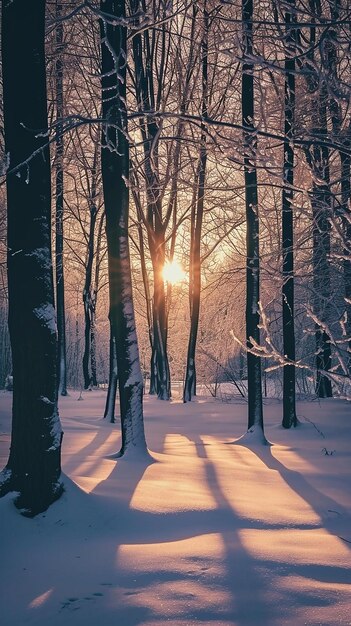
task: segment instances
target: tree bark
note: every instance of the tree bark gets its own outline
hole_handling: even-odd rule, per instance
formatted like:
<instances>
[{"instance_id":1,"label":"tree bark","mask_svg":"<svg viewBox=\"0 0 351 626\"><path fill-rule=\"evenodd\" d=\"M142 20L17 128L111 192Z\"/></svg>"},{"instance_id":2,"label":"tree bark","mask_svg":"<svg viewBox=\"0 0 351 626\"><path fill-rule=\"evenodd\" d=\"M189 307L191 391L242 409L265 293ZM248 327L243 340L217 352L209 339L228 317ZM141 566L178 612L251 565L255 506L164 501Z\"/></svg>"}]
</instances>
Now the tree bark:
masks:
<instances>
[{"instance_id":1,"label":"tree bark","mask_svg":"<svg viewBox=\"0 0 351 626\"><path fill-rule=\"evenodd\" d=\"M90 389L93 384L93 379L91 369L91 339L94 328L95 302L95 296L92 289L93 266L95 250L95 230L98 211L97 202L97 172L98 150L97 146L95 147L92 170L91 191L89 202L89 207L90 217L87 256L85 271L85 280L83 292L84 318L85 323L84 336L83 371L85 389Z\"/></svg>"},{"instance_id":2,"label":"tree bark","mask_svg":"<svg viewBox=\"0 0 351 626\"><path fill-rule=\"evenodd\" d=\"M97 357L96 334L96 318L97 300L99 287L101 256L101 245L102 233L105 217L104 211L102 213L99 223L97 236L95 260L95 271L94 286L92 291L91 304L91 317L90 340L91 349L90 350L91 378L93 387L98 387L97 368Z\"/></svg>"},{"instance_id":3,"label":"tree bark","mask_svg":"<svg viewBox=\"0 0 351 626\"><path fill-rule=\"evenodd\" d=\"M136 332L132 290L128 232L129 196L129 145L127 133L126 88L126 62L127 50L124 0L108 0L101 2L101 12L107 16L101 22L102 72L101 79L103 115L103 123L101 161L107 237L110 304L110 321L114 338L116 343L122 437L122 444L119 457L137 449L142 452L146 452L146 446L143 421L143 383L140 365ZM117 19L119 23L110 23L111 16Z\"/></svg>"},{"instance_id":4,"label":"tree bark","mask_svg":"<svg viewBox=\"0 0 351 626\"><path fill-rule=\"evenodd\" d=\"M343 224L344 240L346 244L344 248L344 259L343 266L346 321L345 327L348 340L348 347L347 366L350 377L351 375L351 247L351 209L350 205L351 189L351 159L349 154L344 153L340 153L341 167L341 202L343 217ZM348 135L344 142L345 147L350 151L351 145L351 122L347 133Z\"/></svg>"},{"instance_id":5,"label":"tree bark","mask_svg":"<svg viewBox=\"0 0 351 626\"><path fill-rule=\"evenodd\" d=\"M169 212L163 215L162 201L158 167L158 149L159 123L149 115L146 119L140 118L140 129L143 141L144 153L144 170L147 187L146 192L146 214L145 223L147 228L149 248L153 269L153 282L154 290L152 302L152 340L150 369L151 373L150 393L156 392L159 399L169 400L171 395L171 386L167 347L167 340L168 336L166 294L162 271L165 260L165 232L170 216ZM166 49L165 22L160 28L158 80L158 89L154 83L154 67L155 59L152 53L155 43L155 28L150 36L148 29L143 30L142 34L135 32L132 43L135 74L135 83L137 104L141 113L160 108L161 103L162 85L165 69ZM141 5L138 0L133 0L132 9L135 22L138 25Z\"/></svg>"},{"instance_id":6,"label":"tree bark","mask_svg":"<svg viewBox=\"0 0 351 626\"><path fill-rule=\"evenodd\" d=\"M183 402L191 401L192 396L196 396L196 347L199 321L201 289L201 239L204 205L206 169L207 160L206 131L204 122L201 123L201 131L199 164L196 178L197 186L197 193L196 208L192 213L191 242L189 281L190 321L190 329L188 345L186 370L183 397ZM205 1L203 16L203 34L201 43L202 63L202 101L201 106L202 118L206 119L208 112L208 41L209 17Z\"/></svg>"},{"instance_id":7,"label":"tree bark","mask_svg":"<svg viewBox=\"0 0 351 626\"><path fill-rule=\"evenodd\" d=\"M316 27L310 26L310 48L306 58L309 71L306 78L309 91L312 95L311 104L311 130L316 137L311 151L306 151L307 160L311 170L313 180L310 195L313 224L312 228L313 244L312 260L313 270L313 307L316 318L315 329L316 354L315 358L316 376L316 393L319 398L332 397L332 386L331 381L327 374L331 368L331 345L327 330L331 294L329 256L330 252L330 233L331 201L329 155L329 149L317 141L328 135L327 120L327 86L324 78L320 79L316 72L314 62L314 53L316 41ZM316 13L316 9L320 12L320 5L313 0L309 0L309 7L313 17Z\"/></svg>"},{"instance_id":8,"label":"tree bark","mask_svg":"<svg viewBox=\"0 0 351 626\"><path fill-rule=\"evenodd\" d=\"M295 339L294 316L294 240L293 213L294 157L294 149L293 145L295 116L295 70L296 36L295 26L296 18L294 14L295 0L288 0L288 9L285 14L285 52L285 115L283 173L282 212L282 245L283 267L282 305L283 317L283 345L284 357L291 363L283 367L283 414L282 425L286 428L297 425L295 381Z\"/></svg>"},{"instance_id":9,"label":"tree bark","mask_svg":"<svg viewBox=\"0 0 351 626\"><path fill-rule=\"evenodd\" d=\"M109 358L109 378L108 389L105 407L104 416L110 423L115 423L115 407L117 388L118 381L117 360L115 340L112 330L111 325L110 326Z\"/></svg>"},{"instance_id":10,"label":"tree bark","mask_svg":"<svg viewBox=\"0 0 351 626\"><path fill-rule=\"evenodd\" d=\"M246 237L247 257L246 280L246 335L247 357L248 393L248 430L263 429L262 387L261 376L261 359L252 352L253 345L252 339L256 344L260 344L259 316L260 282L259 269L259 230L256 152L256 139L254 123L254 67L250 59L253 53L252 32L253 8L253 0L243 0L242 12L243 28L243 52L244 60L242 70L242 120L243 128L245 196L246 206Z\"/></svg>"},{"instance_id":11,"label":"tree bark","mask_svg":"<svg viewBox=\"0 0 351 626\"><path fill-rule=\"evenodd\" d=\"M58 360L57 371L58 393L62 396L67 396L66 337L65 310L64 277L63 254L63 244L64 240L63 231L64 203L64 183L63 160L64 147L63 128L62 120L64 116L63 93L63 23L60 21L62 16L62 4L60 0L56 0L56 59L55 63L56 123L55 143L56 147L55 163L56 185L56 244L55 249L56 271L56 302L57 318L58 340Z\"/></svg>"},{"instance_id":12,"label":"tree bark","mask_svg":"<svg viewBox=\"0 0 351 626\"><path fill-rule=\"evenodd\" d=\"M314 313L318 320L315 326L316 354L316 392L319 398L333 397L331 381L326 374L331 368L331 350L330 339L324 324L328 325L328 316L331 295L329 258L330 254L330 231L331 201L329 163L329 152L327 148L321 147L316 142L313 151L312 163L314 180L312 184L311 201L313 224L313 275ZM314 112L314 119L319 125L315 128L318 134L327 134L326 113L326 91L323 89L315 103Z\"/></svg>"},{"instance_id":13,"label":"tree bark","mask_svg":"<svg viewBox=\"0 0 351 626\"><path fill-rule=\"evenodd\" d=\"M51 202L50 157L47 142L47 102L44 41L45 27L45 0L38 0L33 4L23 0L15 0L2 4L2 44L5 146L9 159L9 171L7 177L9 326L13 359L13 405L11 447L8 463L2 476L1 495L12 490L20 492L15 503L24 515L33 516L47 509L49 505L61 495L63 488L60 478L61 470L60 462L62 433L57 408L57 381L56 376L57 346L51 248ZM24 101L23 94L31 95ZM33 129L41 131L40 136Z\"/></svg>"},{"instance_id":14,"label":"tree bark","mask_svg":"<svg viewBox=\"0 0 351 626\"><path fill-rule=\"evenodd\" d=\"M156 389L158 398L162 400L169 400L171 396L171 390L170 373L167 350L167 338L168 333L167 324L167 313L166 304L165 285L162 273L162 269L165 263L165 251L164 234L161 233L160 239L156 238L156 244L152 243L151 248L159 248L153 252L152 258L154 281L153 308L152 312L153 316L153 343L154 353L151 357L151 364L156 364Z\"/></svg>"},{"instance_id":15,"label":"tree bark","mask_svg":"<svg viewBox=\"0 0 351 626\"><path fill-rule=\"evenodd\" d=\"M346 364L350 376L351 374L351 252L350 248L351 236L351 211L350 206L351 186L350 182L351 166L350 150L351 142L351 120L346 128L342 130L342 100L346 100L344 95L343 99L339 98L338 53L337 31L335 26L328 29L325 39L324 52L325 50L324 64L328 82L330 86L328 103L333 131L339 142L343 144L344 150L339 150L341 172L340 207L338 213L341 217L342 228L344 240L343 244L343 262L345 309L346 316L345 325L348 353L346 359ZM336 25L340 19L340 0L335 0L330 6L330 18ZM347 102L349 108L350 98L348 95Z\"/></svg>"}]
</instances>

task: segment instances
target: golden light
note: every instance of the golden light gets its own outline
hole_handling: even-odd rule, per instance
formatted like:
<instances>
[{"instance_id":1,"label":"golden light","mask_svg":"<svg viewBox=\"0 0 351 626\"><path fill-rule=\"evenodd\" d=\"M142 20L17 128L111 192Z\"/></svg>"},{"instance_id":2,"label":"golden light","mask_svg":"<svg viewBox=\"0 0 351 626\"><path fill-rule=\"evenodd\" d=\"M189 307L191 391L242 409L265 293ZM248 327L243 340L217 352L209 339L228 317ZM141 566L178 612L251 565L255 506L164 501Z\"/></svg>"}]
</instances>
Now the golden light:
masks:
<instances>
[{"instance_id":1,"label":"golden light","mask_svg":"<svg viewBox=\"0 0 351 626\"><path fill-rule=\"evenodd\" d=\"M179 262L175 260L171 262L166 262L163 268L162 273L163 279L167 282L171 284L175 284L179 283L184 280L186 276L185 272Z\"/></svg>"}]
</instances>

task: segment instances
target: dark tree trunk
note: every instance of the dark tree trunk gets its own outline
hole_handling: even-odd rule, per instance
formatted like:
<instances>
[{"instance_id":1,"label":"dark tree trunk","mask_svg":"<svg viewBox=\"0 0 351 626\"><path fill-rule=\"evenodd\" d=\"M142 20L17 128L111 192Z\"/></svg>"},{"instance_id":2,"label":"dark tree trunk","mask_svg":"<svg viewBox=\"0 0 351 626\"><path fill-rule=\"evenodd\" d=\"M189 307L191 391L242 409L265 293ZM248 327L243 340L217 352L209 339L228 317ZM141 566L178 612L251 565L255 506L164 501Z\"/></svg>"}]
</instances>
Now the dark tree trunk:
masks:
<instances>
[{"instance_id":1,"label":"dark tree trunk","mask_svg":"<svg viewBox=\"0 0 351 626\"><path fill-rule=\"evenodd\" d=\"M84 384L84 389L89 389L94 384L91 369L91 339L94 328L95 302L95 296L92 289L93 266L95 250L95 230L98 211L97 203L97 168L98 152L96 147L94 154L91 185L91 194L89 199L90 207L89 205L90 217L87 256L85 271L85 282L83 292L84 318L85 323L84 338L83 368Z\"/></svg>"},{"instance_id":2,"label":"dark tree trunk","mask_svg":"<svg viewBox=\"0 0 351 626\"><path fill-rule=\"evenodd\" d=\"M156 355L154 337L154 331L153 302L154 298L150 294L150 285L146 262L143 229L142 227L143 215L140 199L140 195L138 191L138 184L137 180L133 180L133 185L134 199L137 210L138 220L138 228L139 250L145 298L149 340L151 352L150 365L150 378L149 395L157 395L157 370Z\"/></svg>"},{"instance_id":3,"label":"dark tree trunk","mask_svg":"<svg viewBox=\"0 0 351 626\"><path fill-rule=\"evenodd\" d=\"M311 151L306 151L307 160L311 169L313 181L310 194L313 223L313 251L312 255L313 275L313 308L316 319L315 328L316 354L316 392L319 398L332 397L332 384L327 374L331 368L331 350L330 339L326 330L331 297L329 257L330 253L330 234L331 200L329 161L329 149L318 142L320 138L326 137L328 133L327 122L327 108L328 92L325 79L316 74L314 62L314 52L316 45L316 28L311 25L309 48L307 56L307 67L309 71L306 75L307 86L311 94L311 130L315 135L315 140ZM309 0L309 7L313 17L320 10L320 5L314 0Z\"/></svg>"},{"instance_id":4,"label":"dark tree trunk","mask_svg":"<svg viewBox=\"0 0 351 626\"><path fill-rule=\"evenodd\" d=\"M94 235L97 211L95 205L90 208L90 225L88 245L88 255L85 273L85 282L83 292L84 318L85 325L84 328L84 349L82 365L83 365L84 387L86 390L92 387L92 378L90 366L91 354L92 311L93 307L92 280L92 269L94 257Z\"/></svg>"},{"instance_id":5,"label":"dark tree trunk","mask_svg":"<svg viewBox=\"0 0 351 626\"><path fill-rule=\"evenodd\" d=\"M254 68L250 58L253 52L252 43L253 0L243 0L243 9L242 13L243 25L243 51L244 61L242 71L242 120L243 128L245 193L246 205L246 242L247 246L246 293L246 330L247 352L248 400L248 430L263 429L262 387L261 378L261 359L252 352L252 339L256 344L260 344L259 315L259 230L256 154L256 140L254 122Z\"/></svg>"},{"instance_id":6,"label":"dark tree trunk","mask_svg":"<svg viewBox=\"0 0 351 626\"><path fill-rule=\"evenodd\" d=\"M158 247L158 251L153 253L154 294L153 295L153 349L154 353L151 357L151 366L156 365L155 369L156 373L156 389L158 398L162 400L169 400L171 395L170 372L167 351L167 317L165 287L164 280L161 271L165 263L164 238L162 235L158 245L156 242L156 247Z\"/></svg>"},{"instance_id":7,"label":"dark tree trunk","mask_svg":"<svg viewBox=\"0 0 351 626\"><path fill-rule=\"evenodd\" d=\"M196 207L192 214L191 243L189 282L190 320L190 328L185 379L183 397L183 402L191 401L192 397L196 395L196 347L198 330L200 307L201 283L201 239L204 205L205 183L207 158L206 137L206 128L202 122L201 129L201 142L199 164L196 180L198 186L197 195ZM208 112L208 41L209 17L205 3L204 7L203 22L203 34L201 43L202 63L202 118L206 119Z\"/></svg>"},{"instance_id":8,"label":"dark tree trunk","mask_svg":"<svg viewBox=\"0 0 351 626\"><path fill-rule=\"evenodd\" d=\"M98 228L96 248L95 261L95 273L94 286L91 299L91 329L90 336L91 348L90 352L91 374L91 378L93 387L98 387L97 370L97 357L96 334L96 315L97 301L99 286L101 255L101 245L102 233L105 216L104 212L102 212Z\"/></svg>"},{"instance_id":9,"label":"dark tree trunk","mask_svg":"<svg viewBox=\"0 0 351 626\"><path fill-rule=\"evenodd\" d=\"M96 293L94 289L91 309L90 337L90 354L91 376L91 384L94 388L98 386L97 373L96 350L96 297Z\"/></svg>"},{"instance_id":10,"label":"dark tree trunk","mask_svg":"<svg viewBox=\"0 0 351 626\"><path fill-rule=\"evenodd\" d=\"M351 173L351 160L350 155L346 153L340 153L341 165L341 199L343 218L343 222L344 240L346 243L344 250L344 260L343 265L346 320L345 328L348 339L348 349L347 366L350 377L351 375L351 209L350 205L351 191L350 177ZM348 136L344 143L346 150L350 151L351 145L350 135L351 133L351 125L348 131Z\"/></svg>"},{"instance_id":11,"label":"dark tree trunk","mask_svg":"<svg viewBox=\"0 0 351 626\"><path fill-rule=\"evenodd\" d=\"M324 59L325 69L330 87L328 101L333 130L338 141L343 145L343 149L339 151L341 170L341 196L340 209L337 214L341 216L342 227L344 240L343 261L344 287L346 320L345 329L348 340L348 349L349 353L346 358L346 368L351 376L351 248L351 211L350 207L351 187L350 183L351 165L350 151L351 143L351 121L344 131L342 127L342 108L339 96L338 55L338 47L337 30L334 26L329 28L326 34L324 49L325 55ZM340 0L335 0L330 6L330 17L335 26L340 21Z\"/></svg>"},{"instance_id":12,"label":"dark tree trunk","mask_svg":"<svg viewBox=\"0 0 351 626\"><path fill-rule=\"evenodd\" d=\"M103 125L101 158L108 253L110 303L110 321L116 344L122 438L121 456L134 449L146 452L146 446L143 421L143 383L140 365L133 304L128 232L129 194L128 184L129 176L129 145L127 133L126 90L126 24L115 25L101 19L102 69L101 81L104 125ZM125 0L107 0L101 2L101 11L125 21Z\"/></svg>"},{"instance_id":13,"label":"dark tree trunk","mask_svg":"<svg viewBox=\"0 0 351 626\"><path fill-rule=\"evenodd\" d=\"M331 202L329 164L329 152L327 148L319 146L316 142L313 151L312 163L314 180L312 185L311 202L313 221L313 276L314 310L317 320L315 325L316 353L316 392L319 398L333 397L331 381L326 374L331 368L331 348L329 335L323 324L328 324L328 316L331 295L329 258L330 254L330 232ZM319 135L327 133L326 114L326 93L323 89L316 103L315 121L319 122L316 130Z\"/></svg>"},{"instance_id":14,"label":"dark tree trunk","mask_svg":"<svg viewBox=\"0 0 351 626\"><path fill-rule=\"evenodd\" d=\"M139 246L141 266L145 296L147 320L148 326L149 341L151 350L150 369L150 378L149 395L157 395L157 368L153 337L153 319L151 301L149 280L148 275L145 256L145 250L143 232L141 220L142 220L142 213L139 201L139 197L136 197L136 202L138 213L138 228Z\"/></svg>"},{"instance_id":15,"label":"dark tree trunk","mask_svg":"<svg viewBox=\"0 0 351 626\"><path fill-rule=\"evenodd\" d=\"M58 392L60 396L67 396L66 338L65 313L64 277L63 256L63 228L64 206L64 189L63 156L64 149L63 128L62 121L64 116L63 97L63 24L60 20L62 15L62 3L58 0L56 1L56 18L58 21L56 25L56 51L55 74L56 108L56 116L57 120L55 141L56 147L55 163L56 177L56 244L55 248L56 270L56 303L58 338L58 359L57 372Z\"/></svg>"},{"instance_id":16,"label":"dark tree trunk","mask_svg":"<svg viewBox=\"0 0 351 626\"><path fill-rule=\"evenodd\" d=\"M144 153L145 157L144 166L145 177L147 185L146 193L147 197L146 222L148 233L149 248L153 267L154 291L152 302L152 353L150 365L151 376L150 385L150 393L156 392L159 399L169 400L171 395L170 371L167 350L168 322L165 285L162 275L162 271L165 260L165 231L172 212L168 211L163 216L161 191L158 168L158 146L159 126L155 118L149 116L144 119L140 117L140 129L143 140ZM148 29L135 33L132 42L135 73L135 83L138 108L141 113L160 108L162 89L162 77L164 76L166 51L165 24L160 27L162 34L158 51L158 59L159 65L157 70L159 85L157 90L154 79L155 59L152 53L155 31L150 35ZM141 5L138 0L134 0L131 7L136 25L138 25Z\"/></svg>"},{"instance_id":17,"label":"dark tree trunk","mask_svg":"<svg viewBox=\"0 0 351 626\"><path fill-rule=\"evenodd\" d=\"M152 395L157 395L157 370L156 355L154 345L152 340L151 354L150 365L150 377L149 394Z\"/></svg>"},{"instance_id":18,"label":"dark tree trunk","mask_svg":"<svg viewBox=\"0 0 351 626\"><path fill-rule=\"evenodd\" d=\"M51 236L51 210L50 157L47 143L47 106L44 41L45 23L45 0L29 3L25 0L16 0L2 4L2 44L5 146L10 161L7 179L9 324L13 361L13 411L11 449L8 462L3 474L1 494L13 490L19 492L16 503L24 515L33 516L45 510L62 492L60 459L62 434L57 407L57 385L56 374L57 346L52 265ZM32 129L40 129L43 133L38 137Z\"/></svg>"},{"instance_id":19,"label":"dark tree trunk","mask_svg":"<svg viewBox=\"0 0 351 626\"><path fill-rule=\"evenodd\" d=\"M117 357L116 350L115 339L113 335L111 325L110 327L109 357L109 378L108 389L105 408L104 415L104 419L107 418L109 422L114 423L115 421L115 406L117 390L118 379L117 362Z\"/></svg>"},{"instance_id":20,"label":"dark tree trunk","mask_svg":"<svg viewBox=\"0 0 351 626\"><path fill-rule=\"evenodd\" d=\"M296 18L294 14L295 0L289 0L289 10L285 14L286 33L285 46L285 129L283 168L282 215L282 245L283 267L282 305L283 317L283 346L284 356L291 363L283 367L283 414L282 425L286 428L297 425L295 382L295 340L294 317L294 261L293 196L294 174L294 149L293 144L295 117L295 70L296 36L295 26Z\"/></svg>"}]
</instances>

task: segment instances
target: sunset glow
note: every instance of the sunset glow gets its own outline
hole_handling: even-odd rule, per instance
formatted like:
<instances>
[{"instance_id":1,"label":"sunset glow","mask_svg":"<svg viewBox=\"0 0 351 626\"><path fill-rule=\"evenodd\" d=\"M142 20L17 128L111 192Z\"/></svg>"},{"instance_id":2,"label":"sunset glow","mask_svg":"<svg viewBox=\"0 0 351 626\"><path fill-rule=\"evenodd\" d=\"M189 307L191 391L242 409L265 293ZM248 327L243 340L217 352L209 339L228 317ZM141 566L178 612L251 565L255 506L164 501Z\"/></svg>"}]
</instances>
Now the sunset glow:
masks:
<instances>
[{"instance_id":1,"label":"sunset glow","mask_svg":"<svg viewBox=\"0 0 351 626\"><path fill-rule=\"evenodd\" d=\"M185 279L186 274L179 262L175 260L171 262L167 262L164 266L162 273L163 277L165 281L171 284L175 284L179 283Z\"/></svg>"}]
</instances>

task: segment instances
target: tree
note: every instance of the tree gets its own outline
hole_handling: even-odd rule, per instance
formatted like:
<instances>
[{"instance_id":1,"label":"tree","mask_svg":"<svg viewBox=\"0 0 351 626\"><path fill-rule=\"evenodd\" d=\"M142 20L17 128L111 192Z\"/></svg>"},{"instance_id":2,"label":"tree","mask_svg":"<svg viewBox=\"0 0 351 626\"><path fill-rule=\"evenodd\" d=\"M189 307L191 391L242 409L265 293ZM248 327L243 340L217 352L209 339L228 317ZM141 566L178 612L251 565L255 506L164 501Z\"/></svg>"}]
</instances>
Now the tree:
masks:
<instances>
[{"instance_id":1,"label":"tree","mask_svg":"<svg viewBox=\"0 0 351 626\"><path fill-rule=\"evenodd\" d=\"M316 392L319 398L332 397L332 387L331 380L328 374L331 368L331 344L327 329L329 321L331 290L330 265L331 237L330 231L331 207L331 201L329 149L321 140L328 135L327 117L328 87L324 78L318 74L315 56L316 43L316 34L315 21L322 8L315 0L309 0L312 25L310 29L309 49L307 53L306 74L306 79L308 90L311 96L310 110L311 124L311 131L314 136L312 147L305 150L306 158L311 170L312 178L312 187L310 191L313 225L313 252L312 256L313 274L313 312L316 319L315 328L316 356Z\"/></svg>"},{"instance_id":2,"label":"tree","mask_svg":"<svg viewBox=\"0 0 351 626\"><path fill-rule=\"evenodd\" d=\"M142 403L143 397L143 383L140 365L133 304L128 233L129 195L129 149L126 100L126 65L127 51L126 44L125 7L124 0L101 0L101 36L102 70L101 78L103 122L101 160L108 254L110 306L109 314L112 331L116 344L122 438L121 456L134 449L146 451L146 445L144 432Z\"/></svg>"},{"instance_id":3,"label":"tree","mask_svg":"<svg viewBox=\"0 0 351 626\"><path fill-rule=\"evenodd\" d=\"M64 273L63 258L63 244L64 240L63 231L64 205L64 182L63 159L64 150L63 127L64 108L63 103L63 70L64 66L63 57L63 33L62 12L62 1L56 0L56 21L57 19L55 38L56 47L55 76L56 116L56 124L55 143L56 147L55 162L56 210L56 244L55 249L56 271L56 303L58 338L58 355L57 378L59 395L66 396L67 392L66 340L65 313Z\"/></svg>"},{"instance_id":4,"label":"tree","mask_svg":"<svg viewBox=\"0 0 351 626\"><path fill-rule=\"evenodd\" d=\"M118 382L117 361L115 338L113 334L111 324L110 325L109 357L109 374L108 389L105 406L104 415L104 419L107 418L110 423L115 423L115 406Z\"/></svg>"},{"instance_id":5,"label":"tree","mask_svg":"<svg viewBox=\"0 0 351 626\"><path fill-rule=\"evenodd\" d=\"M242 122L243 130L246 218L246 251L247 255L246 278L246 336L247 358L248 396L248 430L263 430L263 417L261 371L261 358L252 352L252 347L260 345L259 314L260 287L259 262L259 226L256 157L257 141L254 123L254 67L251 59L253 52L253 38L252 34L253 24L253 0L243 0L242 11L243 37L242 95Z\"/></svg>"},{"instance_id":6,"label":"tree","mask_svg":"<svg viewBox=\"0 0 351 626\"><path fill-rule=\"evenodd\" d=\"M155 17L160 14L163 18L159 28L135 30L132 43L135 77L135 94L139 112L146 115L139 120L144 152L144 173L146 185L146 209L143 221L147 230L149 247L153 270L152 330L151 381L156 383L156 388L151 388L149 392L156 393L160 399L169 400L171 393L170 373L167 349L167 316L166 293L162 270L166 260L166 229L172 214L173 204L170 200L164 214L162 203L161 178L159 168L159 139L163 123L148 113L160 110L165 84L165 77L167 72L169 59L169 34L167 35L167 5L157 4L152 7ZM146 3L139 0L133 0L131 7L136 26L140 25L140 10L146 11Z\"/></svg>"},{"instance_id":7,"label":"tree","mask_svg":"<svg viewBox=\"0 0 351 626\"><path fill-rule=\"evenodd\" d=\"M329 94L328 105L334 136L340 143L342 147L339 151L340 167L340 200L338 204L339 210L336 211L336 215L341 217L343 248L343 270L346 320L345 325L348 353L346 360L347 368L351 375L351 264L350 253L351 231L350 208L351 182L350 178L351 172L351 159L350 155L351 139L351 121L350 116L345 115L344 110L349 111L350 101L350 91L343 88L339 77L341 53L337 51L341 41L341 35L338 31L337 25L341 18L341 5L340 0L329 0L329 6L330 18L333 24L328 30L325 36L325 44L323 48L324 53L322 57L323 67L327 77Z\"/></svg>"},{"instance_id":8,"label":"tree","mask_svg":"<svg viewBox=\"0 0 351 626\"><path fill-rule=\"evenodd\" d=\"M204 208L205 183L207 156L205 121L201 121L201 134L198 166L197 170L195 190L196 198L192 203L191 216L191 232L189 266L189 290L190 312L190 327L183 397L184 402L190 401L193 395L196 395L196 365L195 356L199 321L201 284L201 238ZM208 117L208 43L209 15L205 0L203 11L203 30L201 44L202 91L201 104L201 115L204 120Z\"/></svg>"},{"instance_id":9,"label":"tree","mask_svg":"<svg viewBox=\"0 0 351 626\"><path fill-rule=\"evenodd\" d=\"M289 362L283 369L283 416L282 425L286 428L297 425L295 393L295 363L294 278L293 219L294 154L293 142L295 118L295 72L296 34L294 25L296 21L295 10L295 0L288 0L285 16L285 115L284 141L282 207L282 245L283 267L282 305L283 315L283 348L284 356Z\"/></svg>"},{"instance_id":10,"label":"tree","mask_svg":"<svg viewBox=\"0 0 351 626\"><path fill-rule=\"evenodd\" d=\"M183 115L192 99L195 46L194 38L196 5L180 9L176 19L170 4L164 2L148 3L143 0L132 0L131 15L135 30L132 40L134 70L131 74L133 91L139 115L138 123L142 149L136 150L133 159L134 179L142 182L142 193L133 191L137 207L138 219L146 231L152 269L152 301L148 311L151 316L149 331L151 347L150 378L150 393L156 393L160 399L168 400L171 394L170 373L168 354L168 329L171 287L168 283L166 288L162 270L166 262L173 259L178 224L177 213L180 172L184 166L181 161L181 149L185 123L181 118L175 122L165 121L161 113L178 106ZM156 24L144 28L141 15L151 13ZM149 286L145 282L146 275L143 271L145 293L149 293ZM186 32L185 41L191 45L184 46L183 37Z\"/></svg>"},{"instance_id":11,"label":"tree","mask_svg":"<svg viewBox=\"0 0 351 626\"><path fill-rule=\"evenodd\" d=\"M85 265L85 278L83 292L84 318L85 323L84 336L83 372L84 380L84 388L89 389L93 386L97 386L96 373L96 368L94 348L94 329L97 293L96 282L93 286L93 268L94 256L98 256L95 247L95 231L99 208L98 195L98 141L96 141L94 150L93 161L90 173L87 167L85 173L87 181L89 220L89 227L87 241L87 251ZM96 271L99 272L99 260L97 257L96 262Z\"/></svg>"},{"instance_id":12,"label":"tree","mask_svg":"<svg viewBox=\"0 0 351 626\"><path fill-rule=\"evenodd\" d=\"M63 491L60 462L62 433L57 410L56 357L57 347L51 249L51 194L49 149L47 139L47 106L44 45L45 1L39 0L34 4L21 0L2 4L2 35L5 147L9 161L7 180L9 323L13 361L13 404L11 448L7 465L2 475L1 494L11 491L19 492L15 504L25 515L33 516L45 510ZM24 101L23 94L31 94Z\"/></svg>"}]
</instances>

